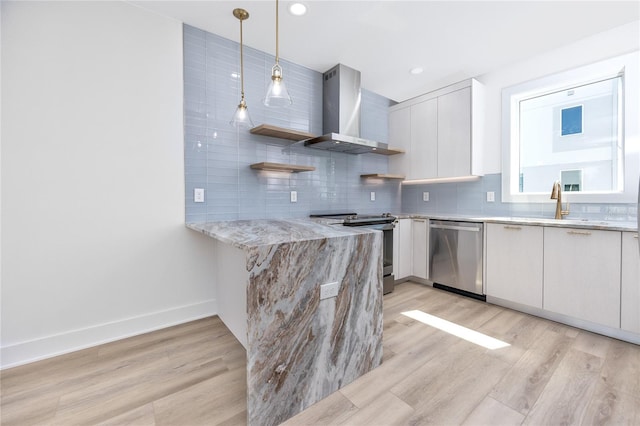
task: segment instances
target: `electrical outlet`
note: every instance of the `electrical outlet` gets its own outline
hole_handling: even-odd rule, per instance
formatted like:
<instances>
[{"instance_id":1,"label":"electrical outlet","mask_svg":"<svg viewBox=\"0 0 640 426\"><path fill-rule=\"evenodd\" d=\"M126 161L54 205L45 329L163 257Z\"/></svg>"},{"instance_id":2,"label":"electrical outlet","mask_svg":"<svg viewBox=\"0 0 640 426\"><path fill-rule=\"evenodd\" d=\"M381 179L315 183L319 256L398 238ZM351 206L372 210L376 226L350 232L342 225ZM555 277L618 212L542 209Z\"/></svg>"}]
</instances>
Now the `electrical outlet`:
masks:
<instances>
[{"instance_id":1,"label":"electrical outlet","mask_svg":"<svg viewBox=\"0 0 640 426\"><path fill-rule=\"evenodd\" d=\"M194 188L194 202L197 203L202 203L205 201L204 198L204 188Z\"/></svg>"},{"instance_id":2,"label":"electrical outlet","mask_svg":"<svg viewBox=\"0 0 640 426\"><path fill-rule=\"evenodd\" d=\"M297 201L297 191L291 191L290 194L290 202L292 203L296 203Z\"/></svg>"},{"instance_id":3,"label":"electrical outlet","mask_svg":"<svg viewBox=\"0 0 640 426\"><path fill-rule=\"evenodd\" d=\"M370 199L371 201L375 201L376 200L376 196L375 191L371 191L370 194Z\"/></svg>"},{"instance_id":4,"label":"electrical outlet","mask_svg":"<svg viewBox=\"0 0 640 426\"><path fill-rule=\"evenodd\" d=\"M321 285L320 288L320 300L321 300L329 298L337 297L339 291L340 283L338 282L332 282L334 283L329 283Z\"/></svg>"},{"instance_id":5,"label":"electrical outlet","mask_svg":"<svg viewBox=\"0 0 640 426\"><path fill-rule=\"evenodd\" d=\"M429 192L423 192L423 196L422 198L424 202L428 202L429 200Z\"/></svg>"},{"instance_id":6,"label":"electrical outlet","mask_svg":"<svg viewBox=\"0 0 640 426\"><path fill-rule=\"evenodd\" d=\"M486 194L486 198L487 202L495 202L495 192L491 191L488 191Z\"/></svg>"}]
</instances>

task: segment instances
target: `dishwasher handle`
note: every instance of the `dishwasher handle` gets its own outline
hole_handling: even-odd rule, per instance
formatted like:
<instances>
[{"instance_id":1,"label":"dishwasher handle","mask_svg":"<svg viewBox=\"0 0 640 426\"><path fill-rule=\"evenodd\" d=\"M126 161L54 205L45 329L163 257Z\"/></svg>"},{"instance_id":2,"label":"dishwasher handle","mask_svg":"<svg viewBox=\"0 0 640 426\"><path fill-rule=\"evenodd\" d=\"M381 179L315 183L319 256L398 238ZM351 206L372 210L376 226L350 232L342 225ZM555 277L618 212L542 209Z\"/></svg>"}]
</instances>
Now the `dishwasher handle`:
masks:
<instances>
[{"instance_id":1,"label":"dishwasher handle","mask_svg":"<svg viewBox=\"0 0 640 426\"><path fill-rule=\"evenodd\" d=\"M461 231L476 232L480 232L482 228L479 226L458 226L454 225L436 224L432 223L430 226L431 229L435 229L456 230Z\"/></svg>"}]
</instances>

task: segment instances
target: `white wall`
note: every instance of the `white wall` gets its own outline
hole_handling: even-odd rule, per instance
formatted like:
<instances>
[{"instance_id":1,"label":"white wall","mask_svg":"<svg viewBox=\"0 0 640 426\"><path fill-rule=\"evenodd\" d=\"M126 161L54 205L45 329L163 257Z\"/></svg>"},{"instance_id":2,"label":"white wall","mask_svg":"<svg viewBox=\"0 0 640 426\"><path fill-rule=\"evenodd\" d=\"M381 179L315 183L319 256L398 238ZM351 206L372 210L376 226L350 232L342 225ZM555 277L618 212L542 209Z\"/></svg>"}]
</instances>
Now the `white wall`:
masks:
<instances>
[{"instance_id":1,"label":"white wall","mask_svg":"<svg viewBox=\"0 0 640 426\"><path fill-rule=\"evenodd\" d=\"M502 68L478 77L478 81L484 84L486 90L485 131L484 174L501 173L501 117L502 89L534 79L620 55L640 49L640 20L635 22L589 37L563 47Z\"/></svg>"},{"instance_id":2,"label":"white wall","mask_svg":"<svg viewBox=\"0 0 640 426\"><path fill-rule=\"evenodd\" d=\"M1 295L2 367L11 366L213 314L216 310L212 240L184 227L184 188L182 98L182 24L122 2L3 2L1 37L2 46L1 167L2 180Z\"/></svg>"}]
</instances>

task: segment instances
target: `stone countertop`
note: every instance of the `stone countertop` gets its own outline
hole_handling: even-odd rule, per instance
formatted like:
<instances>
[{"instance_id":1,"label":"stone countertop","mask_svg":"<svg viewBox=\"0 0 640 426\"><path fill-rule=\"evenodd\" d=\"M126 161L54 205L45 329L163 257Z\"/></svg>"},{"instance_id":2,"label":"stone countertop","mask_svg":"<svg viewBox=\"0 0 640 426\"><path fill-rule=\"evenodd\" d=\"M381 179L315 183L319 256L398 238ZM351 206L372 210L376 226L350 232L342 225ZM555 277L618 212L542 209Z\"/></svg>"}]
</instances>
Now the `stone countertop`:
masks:
<instances>
[{"instance_id":1,"label":"stone countertop","mask_svg":"<svg viewBox=\"0 0 640 426\"><path fill-rule=\"evenodd\" d=\"M278 220L261 219L220 221L187 224L188 228L219 240L212 260L216 268L217 314L246 349L247 425L276 426L380 365L383 353L382 337L383 333L383 232L367 228L344 227L339 220L300 219ZM320 286L329 284L337 291L332 297L321 296Z\"/></svg>"},{"instance_id":2,"label":"stone countertop","mask_svg":"<svg viewBox=\"0 0 640 426\"><path fill-rule=\"evenodd\" d=\"M506 223L520 225L563 227L599 230L638 232L637 223L632 221L615 221L595 220L573 219L534 218L516 217L487 217L471 215L464 215L450 214L452 215L436 214L432 215L426 214L393 214L400 219L415 218L426 219L464 221L488 223Z\"/></svg>"},{"instance_id":3,"label":"stone countertop","mask_svg":"<svg viewBox=\"0 0 640 426\"><path fill-rule=\"evenodd\" d=\"M220 221L201 223L187 223L186 227L242 249L250 249L270 245L296 242L327 238L335 238L377 232L374 230L360 227L356 228L340 226L341 221L308 219L285 219L281 220L269 219L257 219L253 220L242 220Z\"/></svg>"}]
</instances>

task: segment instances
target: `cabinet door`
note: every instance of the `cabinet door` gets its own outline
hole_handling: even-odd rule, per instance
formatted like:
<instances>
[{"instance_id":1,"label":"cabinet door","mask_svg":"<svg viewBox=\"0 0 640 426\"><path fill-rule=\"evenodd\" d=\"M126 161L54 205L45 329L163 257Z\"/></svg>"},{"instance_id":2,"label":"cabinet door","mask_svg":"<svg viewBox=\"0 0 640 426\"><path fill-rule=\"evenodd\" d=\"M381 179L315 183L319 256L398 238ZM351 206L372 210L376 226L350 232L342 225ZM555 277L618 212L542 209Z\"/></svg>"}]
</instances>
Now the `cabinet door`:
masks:
<instances>
[{"instance_id":1,"label":"cabinet door","mask_svg":"<svg viewBox=\"0 0 640 426\"><path fill-rule=\"evenodd\" d=\"M544 292L543 307L547 310L615 328L620 328L621 232L560 228L544 227Z\"/></svg>"},{"instance_id":2,"label":"cabinet door","mask_svg":"<svg viewBox=\"0 0 640 426\"><path fill-rule=\"evenodd\" d=\"M397 271L396 279L402 279L411 275L412 263L412 219L399 219L398 224L396 229L399 235L399 249Z\"/></svg>"},{"instance_id":3,"label":"cabinet door","mask_svg":"<svg viewBox=\"0 0 640 426\"><path fill-rule=\"evenodd\" d=\"M400 238L399 225L399 221L396 221L395 228L393 232L393 265L394 270L393 271L394 279L398 280L399 276L399 256L400 246L399 242Z\"/></svg>"},{"instance_id":4,"label":"cabinet door","mask_svg":"<svg viewBox=\"0 0 640 426\"><path fill-rule=\"evenodd\" d=\"M638 233L626 232L622 233L621 294L621 329L640 334L640 253L638 249Z\"/></svg>"},{"instance_id":5,"label":"cabinet door","mask_svg":"<svg viewBox=\"0 0 640 426\"><path fill-rule=\"evenodd\" d=\"M412 219L412 256L413 260L412 265L412 275L418 278L427 279L427 253L428 231L428 223L427 219Z\"/></svg>"},{"instance_id":6,"label":"cabinet door","mask_svg":"<svg viewBox=\"0 0 640 426\"><path fill-rule=\"evenodd\" d=\"M437 157L438 177L450 177L469 176L471 172L471 88L467 87L438 97L438 109L437 126L438 140Z\"/></svg>"},{"instance_id":7,"label":"cabinet door","mask_svg":"<svg viewBox=\"0 0 640 426\"><path fill-rule=\"evenodd\" d=\"M438 121L438 104L437 97L411 106L411 150L410 161L411 179L420 179L437 177L438 169L437 161L438 139L437 127Z\"/></svg>"},{"instance_id":8,"label":"cabinet door","mask_svg":"<svg viewBox=\"0 0 640 426\"><path fill-rule=\"evenodd\" d=\"M543 287L543 227L499 224L486 224L486 296L491 296L533 307L542 309Z\"/></svg>"},{"instance_id":9,"label":"cabinet door","mask_svg":"<svg viewBox=\"0 0 640 426\"><path fill-rule=\"evenodd\" d=\"M410 106L405 108L394 110L389 112L389 145L404 150L406 154L397 154L389 157L389 173L405 175L409 179L412 173L410 168L411 146L411 125Z\"/></svg>"}]
</instances>

